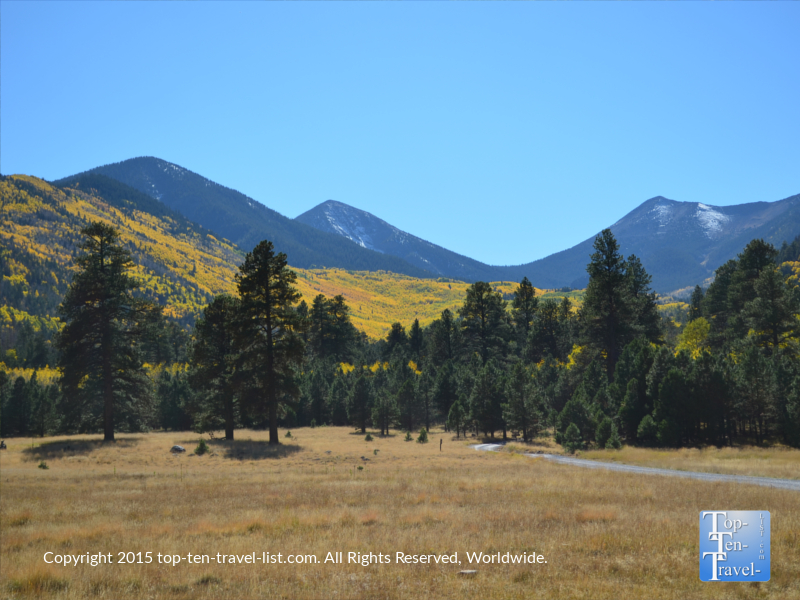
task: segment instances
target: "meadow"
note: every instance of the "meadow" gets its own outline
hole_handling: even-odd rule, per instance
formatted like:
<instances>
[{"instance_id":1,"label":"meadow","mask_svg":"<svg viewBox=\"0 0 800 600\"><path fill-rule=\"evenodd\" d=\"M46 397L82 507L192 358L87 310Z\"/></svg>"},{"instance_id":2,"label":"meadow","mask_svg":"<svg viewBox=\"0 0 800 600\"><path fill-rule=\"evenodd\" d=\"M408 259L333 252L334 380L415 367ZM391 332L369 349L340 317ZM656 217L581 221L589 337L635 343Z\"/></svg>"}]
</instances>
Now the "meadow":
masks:
<instances>
[{"instance_id":1,"label":"meadow","mask_svg":"<svg viewBox=\"0 0 800 600\"><path fill-rule=\"evenodd\" d=\"M753 486L581 469L509 452L479 453L447 432L432 431L429 444L406 442L400 432L369 442L349 428L324 427L281 432L282 446L270 448L262 431L237 431L235 442L210 440L208 455L191 455L200 438L188 432L120 435L116 444L104 444L94 435L34 439L14 438L0 454L0 597L7 598L232 598L646 598L800 598L800 498L796 492ZM772 516L772 578L766 583L702 583L698 576L698 517L700 510L769 510ZM116 564L119 552L149 553L166 555L271 553L316 555L320 564L158 564ZM542 554L547 562L538 564L468 564L466 552ZM45 554L112 553L115 564L64 566L43 563ZM761 449L748 449L741 457L717 458L731 465L744 464L739 472L762 475L777 458L771 449L763 459L752 459ZM461 564L395 564L395 554L457 554ZM388 564L347 563L347 552L379 553L392 559ZM323 563L328 552L344 552L344 564ZM623 449L619 457L645 460L632 449ZM531 448L553 450L552 441L541 440ZM186 446L185 455L169 454L172 444ZM787 451L784 462L795 461L800 453ZM478 570L473 577L458 574L465 568Z\"/></svg>"}]
</instances>

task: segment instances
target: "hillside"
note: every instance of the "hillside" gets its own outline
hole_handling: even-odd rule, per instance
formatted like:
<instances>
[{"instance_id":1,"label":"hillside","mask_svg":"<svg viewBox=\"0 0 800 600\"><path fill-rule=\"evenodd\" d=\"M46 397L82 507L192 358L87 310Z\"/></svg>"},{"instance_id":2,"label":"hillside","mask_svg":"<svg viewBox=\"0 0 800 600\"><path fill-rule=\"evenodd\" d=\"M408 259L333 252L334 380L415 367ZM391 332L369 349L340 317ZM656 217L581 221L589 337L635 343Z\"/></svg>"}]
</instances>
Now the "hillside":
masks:
<instances>
[{"instance_id":1,"label":"hillside","mask_svg":"<svg viewBox=\"0 0 800 600\"><path fill-rule=\"evenodd\" d=\"M162 209L160 217L140 210L134 189L126 195L117 182L97 180L93 184L101 188L108 184L105 197L88 185L61 189L35 177L11 176L0 179L0 198L3 216L0 226L0 243L2 250L0 294L2 298L2 329L6 337L22 320L30 320L36 329L42 327L55 328L58 307L70 282L74 256L82 239L79 231L91 221L102 221L119 229L124 246L132 253L135 263L132 275L139 281L141 295L165 306L165 315L183 323L190 323L213 295L232 289L235 267L243 258L241 251L227 241L217 239L210 233L200 231L185 219ZM3 347L8 344L3 336Z\"/></svg>"},{"instance_id":2,"label":"hillside","mask_svg":"<svg viewBox=\"0 0 800 600\"><path fill-rule=\"evenodd\" d=\"M244 251L249 251L261 240L268 239L289 256L295 266L303 268L332 267L371 271L384 270L422 278L431 277L430 273L399 258L364 248L337 235L320 232L312 227L288 218L237 191L225 187L177 165L152 157L141 157L92 169L84 173L57 180L54 185L68 185L77 178L91 174L101 174L125 184L159 201L188 219L227 238Z\"/></svg>"},{"instance_id":3,"label":"hillside","mask_svg":"<svg viewBox=\"0 0 800 600\"><path fill-rule=\"evenodd\" d=\"M140 282L142 294L166 307L165 314L183 323L191 323L212 296L223 292L235 293L234 276L245 255L235 245L192 223L151 198L104 176L92 175L71 180L70 187L59 188L35 177L13 176L0 178L0 199L3 217L0 226L0 270L3 276L0 282L0 345L6 350L11 344L12 332L22 321L30 321L36 331L43 327L53 330L58 329L57 310L70 281L73 257L81 240L80 230L91 221L100 220L119 229L124 246L131 251L135 264L134 275ZM457 281L422 279L386 272L362 272L337 269L304 269L293 266L298 274L297 286L308 304L319 292L329 297L342 293L350 306L354 325L372 338L383 337L393 322L399 321L408 327L417 317L423 325L438 317L445 308L456 309L461 305L468 284ZM516 284L505 281L494 285L508 297Z\"/></svg>"},{"instance_id":4,"label":"hillside","mask_svg":"<svg viewBox=\"0 0 800 600\"><path fill-rule=\"evenodd\" d=\"M758 202L726 207L716 207L700 203L680 202L658 197L648 200L610 226L624 255L636 254L653 278L653 288L662 293L672 293L682 288L692 288L712 277L716 269L737 254L754 238L763 238L777 247L800 233L800 195L775 202ZM368 248L395 255L443 276L472 280L521 280L525 275L538 286L548 288L584 288L588 280L586 266L593 251L594 236L571 248L531 263L513 266L490 266L457 254L402 231L369 213L336 201L327 201L296 218L322 231L338 234Z\"/></svg>"}]
</instances>

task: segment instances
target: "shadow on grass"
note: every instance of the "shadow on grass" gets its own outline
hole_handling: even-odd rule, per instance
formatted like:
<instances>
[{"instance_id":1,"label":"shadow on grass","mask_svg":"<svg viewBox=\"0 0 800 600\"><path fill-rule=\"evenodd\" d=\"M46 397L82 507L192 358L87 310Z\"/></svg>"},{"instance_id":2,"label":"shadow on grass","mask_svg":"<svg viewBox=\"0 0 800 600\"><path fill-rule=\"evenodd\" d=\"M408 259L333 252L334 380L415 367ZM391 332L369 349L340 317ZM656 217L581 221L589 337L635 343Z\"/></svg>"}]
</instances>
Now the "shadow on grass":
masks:
<instances>
[{"instance_id":1,"label":"shadow on grass","mask_svg":"<svg viewBox=\"0 0 800 600\"><path fill-rule=\"evenodd\" d=\"M222 439L208 441L211 452L215 452L228 459L241 460L279 459L294 455L302 449L300 445L282 443L278 445L271 445L266 441L236 440L226 440ZM188 451L193 451L197 444L197 439L181 442Z\"/></svg>"},{"instance_id":2,"label":"shadow on grass","mask_svg":"<svg viewBox=\"0 0 800 600\"><path fill-rule=\"evenodd\" d=\"M383 435L376 431L372 430L367 430L364 434L359 430L348 433L348 435L363 438L368 434L372 435L373 439L383 439L396 437L399 434L390 432L390 433ZM405 432L401 432L400 435L405 436Z\"/></svg>"},{"instance_id":3,"label":"shadow on grass","mask_svg":"<svg viewBox=\"0 0 800 600\"><path fill-rule=\"evenodd\" d=\"M125 448L131 448L138 444L142 439L137 437L119 439L113 442L105 442L102 438L85 440L64 440L40 443L33 447L27 448L22 451L23 456L25 460L35 460L61 458L70 456L81 455L86 455L96 450L104 447Z\"/></svg>"}]
</instances>

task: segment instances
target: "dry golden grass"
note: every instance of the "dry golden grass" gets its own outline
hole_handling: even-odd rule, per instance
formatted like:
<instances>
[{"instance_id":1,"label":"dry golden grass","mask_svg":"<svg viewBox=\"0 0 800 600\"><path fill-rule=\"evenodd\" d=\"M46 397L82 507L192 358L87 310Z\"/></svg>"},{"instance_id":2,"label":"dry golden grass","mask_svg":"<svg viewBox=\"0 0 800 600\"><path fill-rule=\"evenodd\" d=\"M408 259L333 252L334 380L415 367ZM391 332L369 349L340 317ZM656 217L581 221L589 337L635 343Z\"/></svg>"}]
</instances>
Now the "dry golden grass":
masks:
<instances>
[{"instance_id":1,"label":"dry golden grass","mask_svg":"<svg viewBox=\"0 0 800 600\"><path fill-rule=\"evenodd\" d=\"M725 474L794 479L800 479L800 450L781 446L765 448L750 446L715 448L648 449L627 446L620 450L594 450L580 453L580 458L608 461L647 467Z\"/></svg>"},{"instance_id":2,"label":"dry golden grass","mask_svg":"<svg viewBox=\"0 0 800 600\"><path fill-rule=\"evenodd\" d=\"M238 431L235 443L211 442L212 455L189 456L199 438L189 433L124 434L115 445L102 444L95 435L38 440L12 439L0 456L0 597L17 598L460 598L571 598L612 599L755 598L800 598L800 495L796 492L752 486L580 469L511 453L480 453L440 432L432 431L430 444L404 443L402 434L369 442L347 428L296 429L280 448L268 448L264 432ZM769 510L772 515L772 581L765 583L701 583L698 576L698 513L708 509ZM242 565L148 564L63 567L42 562L44 552L66 553L139 551L172 554L238 554L251 553L316 554L321 560L334 551L391 554L392 564ZM465 552L541 552L547 565L468 565ZM393 564L396 551L412 554L457 552L462 565ZM172 456L167 452L174 442L186 446L188 455ZM477 568L476 577L462 578L459 569ZM36 468L43 459L50 469Z\"/></svg>"}]
</instances>

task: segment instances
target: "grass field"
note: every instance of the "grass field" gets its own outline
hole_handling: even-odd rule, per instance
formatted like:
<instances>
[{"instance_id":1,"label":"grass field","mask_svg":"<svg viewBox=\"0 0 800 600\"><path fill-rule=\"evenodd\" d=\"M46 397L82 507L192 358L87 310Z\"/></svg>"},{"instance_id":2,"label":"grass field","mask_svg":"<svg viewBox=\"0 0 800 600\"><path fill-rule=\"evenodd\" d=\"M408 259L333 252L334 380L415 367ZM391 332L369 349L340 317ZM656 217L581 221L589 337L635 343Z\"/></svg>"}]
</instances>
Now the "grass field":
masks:
<instances>
[{"instance_id":1,"label":"grass field","mask_svg":"<svg viewBox=\"0 0 800 600\"><path fill-rule=\"evenodd\" d=\"M617 462L639 466L724 474L768 477L788 479L800 479L800 450L784 447L761 448L752 446L715 448L714 446L700 449L694 448L685 448L672 450L625 447L621 451L603 450L595 450L581 453L580 458Z\"/></svg>"},{"instance_id":2,"label":"grass field","mask_svg":"<svg viewBox=\"0 0 800 600\"><path fill-rule=\"evenodd\" d=\"M265 432L237 431L236 442L212 441L210 455L190 456L199 438L186 432L121 435L115 445L102 444L97 436L74 436L41 440L11 439L0 457L0 598L310 598L538 598L645 599L723 598L784 599L800 597L800 494L787 490L580 469L509 453L479 453L442 432L432 432L430 444L405 443L401 434L368 442L347 428L299 429L278 448L267 447ZM772 517L772 579L766 583L702 583L698 577L698 515L701 510L770 510ZM172 555L269 553L316 555L321 564L157 564L122 564L68 567L44 564L43 554L113 553L142 551ZM468 564L466 552L542 553L546 565ZM758 448L737 457L710 458L755 475L782 461L782 455L758 458ZM462 564L395 564L395 554L457 554ZM347 552L378 553L391 556L391 564L346 564ZM323 564L327 552L344 552L345 564ZM187 454L172 456L168 451L175 442L186 446ZM626 448L619 457L647 461ZM474 577L459 576L460 569L478 569Z\"/></svg>"}]
</instances>

